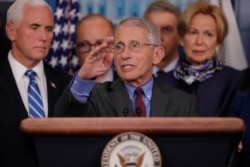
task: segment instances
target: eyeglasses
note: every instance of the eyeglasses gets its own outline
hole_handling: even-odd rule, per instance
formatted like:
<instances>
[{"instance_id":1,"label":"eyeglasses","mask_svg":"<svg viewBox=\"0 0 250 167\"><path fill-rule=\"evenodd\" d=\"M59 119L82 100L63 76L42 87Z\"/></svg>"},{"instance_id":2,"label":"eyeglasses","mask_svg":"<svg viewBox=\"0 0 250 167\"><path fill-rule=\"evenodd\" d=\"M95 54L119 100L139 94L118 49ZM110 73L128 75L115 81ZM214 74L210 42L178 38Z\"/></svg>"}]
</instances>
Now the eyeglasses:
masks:
<instances>
[{"instance_id":1,"label":"eyeglasses","mask_svg":"<svg viewBox=\"0 0 250 167\"><path fill-rule=\"evenodd\" d=\"M101 45L103 41L97 41L96 43L92 44L88 42L82 42L76 43L76 47L78 48L80 52L89 52L90 51L92 46L96 47L97 46Z\"/></svg>"},{"instance_id":2,"label":"eyeglasses","mask_svg":"<svg viewBox=\"0 0 250 167\"><path fill-rule=\"evenodd\" d=\"M135 40L132 41L128 43L130 44L126 45L123 43L118 43L114 45L113 44L112 50L113 48L114 53L120 53L124 51L125 47L125 46L129 46L127 47L131 50L129 51L136 51L140 50L143 46L150 46L157 47L157 45L148 43L141 43L137 41L133 41Z\"/></svg>"}]
</instances>

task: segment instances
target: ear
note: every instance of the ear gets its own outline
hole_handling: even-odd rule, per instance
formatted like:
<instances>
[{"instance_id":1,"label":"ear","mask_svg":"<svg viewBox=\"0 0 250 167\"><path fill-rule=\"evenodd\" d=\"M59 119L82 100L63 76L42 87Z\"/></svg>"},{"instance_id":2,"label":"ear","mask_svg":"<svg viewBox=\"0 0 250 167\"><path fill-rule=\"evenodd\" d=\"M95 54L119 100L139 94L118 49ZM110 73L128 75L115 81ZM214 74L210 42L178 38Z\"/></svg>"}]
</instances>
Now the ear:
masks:
<instances>
[{"instance_id":1,"label":"ear","mask_svg":"<svg viewBox=\"0 0 250 167\"><path fill-rule=\"evenodd\" d=\"M15 36L16 32L15 31L15 27L13 23L9 22L7 22L5 27L6 33L6 34L11 41L14 41L15 40Z\"/></svg>"},{"instance_id":2,"label":"ear","mask_svg":"<svg viewBox=\"0 0 250 167\"><path fill-rule=\"evenodd\" d=\"M161 46L157 46L154 50L153 65L160 63L164 56L165 52L164 53L164 48Z\"/></svg>"}]
</instances>

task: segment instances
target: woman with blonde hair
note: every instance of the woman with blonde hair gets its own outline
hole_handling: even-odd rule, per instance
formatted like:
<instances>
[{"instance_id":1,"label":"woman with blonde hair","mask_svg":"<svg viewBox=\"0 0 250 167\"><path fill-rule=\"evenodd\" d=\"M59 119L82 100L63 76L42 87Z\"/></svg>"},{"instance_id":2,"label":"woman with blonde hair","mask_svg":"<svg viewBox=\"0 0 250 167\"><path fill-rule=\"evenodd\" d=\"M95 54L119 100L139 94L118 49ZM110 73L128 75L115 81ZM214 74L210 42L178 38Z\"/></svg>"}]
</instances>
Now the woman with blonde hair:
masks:
<instances>
[{"instance_id":1,"label":"woman with blonde hair","mask_svg":"<svg viewBox=\"0 0 250 167\"><path fill-rule=\"evenodd\" d=\"M204 2L196 2L189 5L183 13L182 13L178 27L178 32L180 36L180 42L183 47L185 54L185 56L176 69L166 74L161 79L162 82L168 85L185 91L197 95L198 98L202 116L226 116L228 112L232 99L237 91L241 82L241 72L228 66L223 65L221 60L217 57L216 51L221 47L228 32L228 26L226 18L222 11L217 6Z\"/></svg>"}]
</instances>

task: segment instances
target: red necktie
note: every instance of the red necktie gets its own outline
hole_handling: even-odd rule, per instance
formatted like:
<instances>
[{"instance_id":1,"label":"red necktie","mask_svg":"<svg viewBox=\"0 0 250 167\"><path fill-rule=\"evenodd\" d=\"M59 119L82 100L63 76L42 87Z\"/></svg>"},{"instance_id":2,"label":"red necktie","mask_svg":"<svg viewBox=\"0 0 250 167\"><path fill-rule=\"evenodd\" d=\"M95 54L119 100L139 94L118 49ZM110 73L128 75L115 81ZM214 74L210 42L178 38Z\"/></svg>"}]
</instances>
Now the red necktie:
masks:
<instances>
[{"instance_id":1,"label":"red necktie","mask_svg":"<svg viewBox=\"0 0 250 167\"><path fill-rule=\"evenodd\" d=\"M135 92L136 96L135 103L135 116L140 117L145 117L146 115L146 108L142 98L143 94L143 91L141 87L137 87L139 88L136 88Z\"/></svg>"}]
</instances>

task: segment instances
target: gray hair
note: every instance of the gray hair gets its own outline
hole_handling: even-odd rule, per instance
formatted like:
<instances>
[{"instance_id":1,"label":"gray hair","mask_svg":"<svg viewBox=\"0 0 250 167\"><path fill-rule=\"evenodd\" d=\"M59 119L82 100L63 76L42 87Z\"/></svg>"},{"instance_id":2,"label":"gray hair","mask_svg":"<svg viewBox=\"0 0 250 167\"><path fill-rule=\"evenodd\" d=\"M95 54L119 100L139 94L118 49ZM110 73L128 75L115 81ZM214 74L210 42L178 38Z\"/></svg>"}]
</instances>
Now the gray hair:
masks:
<instances>
[{"instance_id":1,"label":"gray hair","mask_svg":"<svg viewBox=\"0 0 250 167\"><path fill-rule=\"evenodd\" d=\"M15 0L15 1L9 8L7 12L7 22L12 22L14 24L18 24L23 18L23 11L26 6L39 7L48 7L52 14L53 15L52 9L51 8L47 3L46 1L42 0Z\"/></svg>"},{"instance_id":2,"label":"gray hair","mask_svg":"<svg viewBox=\"0 0 250 167\"><path fill-rule=\"evenodd\" d=\"M122 20L120 22L117 26L116 29L120 26L133 26L140 27L146 30L147 34L147 38L150 43L152 44L159 45L157 46L161 45L161 37L160 33L156 27L155 25L154 25L150 22L143 18L135 17L130 17Z\"/></svg>"},{"instance_id":3,"label":"gray hair","mask_svg":"<svg viewBox=\"0 0 250 167\"><path fill-rule=\"evenodd\" d=\"M155 1L150 4L146 10L144 14L144 18L147 18L147 15L153 12L167 12L171 13L177 18L179 18L180 14L180 11L171 3L167 1L160 0L156 0L158 1Z\"/></svg>"}]
</instances>

